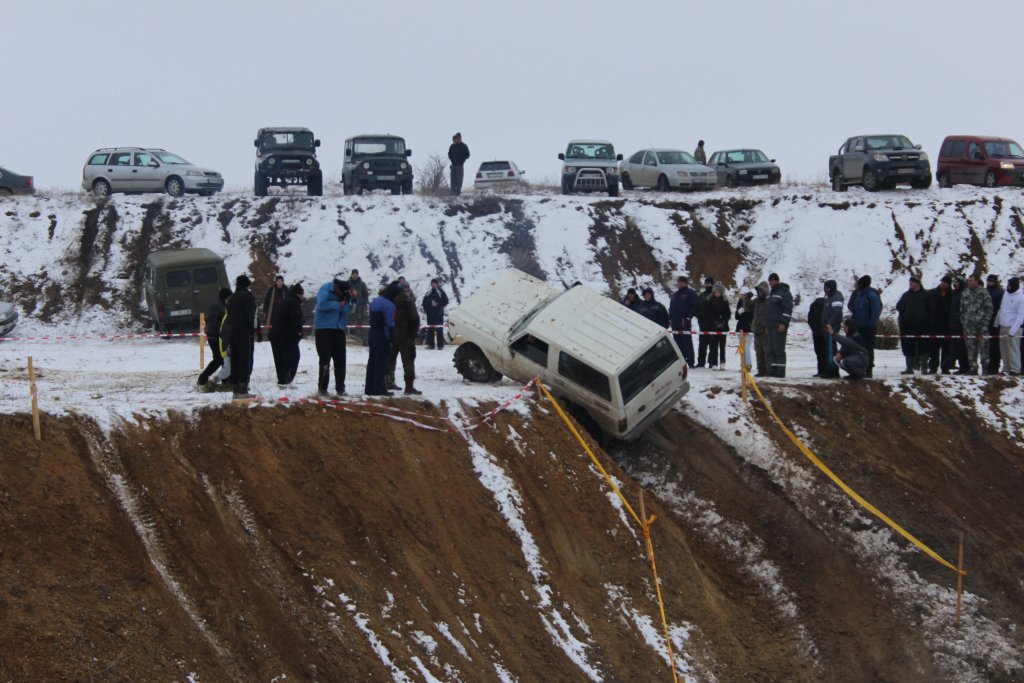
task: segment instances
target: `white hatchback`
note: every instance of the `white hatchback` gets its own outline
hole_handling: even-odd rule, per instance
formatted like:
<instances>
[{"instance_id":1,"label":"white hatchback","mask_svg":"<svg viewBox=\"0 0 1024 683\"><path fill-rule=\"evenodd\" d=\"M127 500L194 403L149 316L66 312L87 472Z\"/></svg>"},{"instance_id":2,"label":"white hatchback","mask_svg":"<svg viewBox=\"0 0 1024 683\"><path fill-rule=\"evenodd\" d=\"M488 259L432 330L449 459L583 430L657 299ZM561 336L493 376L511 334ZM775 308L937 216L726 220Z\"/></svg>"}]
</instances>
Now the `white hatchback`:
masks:
<instances>
[{"instance_id":1,"label":"white hatchback","mask_svg":"<svg viewBox=\"0 0 1024 683\"><path fill-rule=\"evenodd\" d=\"M514 162L508 161L487 161L481 163L474 180L474 188L478 190L495 189L512 189L521 187L524 171L520 170Z\"/></svg>"}]
</instances>

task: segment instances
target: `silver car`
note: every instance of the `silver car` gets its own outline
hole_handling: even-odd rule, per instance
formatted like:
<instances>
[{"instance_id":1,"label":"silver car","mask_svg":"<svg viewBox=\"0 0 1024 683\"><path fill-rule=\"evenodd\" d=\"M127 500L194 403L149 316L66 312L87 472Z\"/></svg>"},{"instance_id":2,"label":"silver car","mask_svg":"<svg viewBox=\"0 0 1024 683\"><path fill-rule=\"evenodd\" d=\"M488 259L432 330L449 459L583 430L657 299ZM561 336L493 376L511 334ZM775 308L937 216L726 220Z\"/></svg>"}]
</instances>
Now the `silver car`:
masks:
<instances>
[{"instance_id":1,"label":"silver car","mask_svg":"<svg viewBox=\"0 0 1024 683\"><path fill-rule=\"evenodd\" d=\"M474 180L474 188L478 190L495 189L515 189L522 187L522 176L525 171L519 170L515 162L507 161L486 161L481 163Z\"/></svg>"},{"instance_id":2,"label":"silver car","mask_svg":"<svg viewBox=\"0 0 1024 683\"><path fill-rule=\"evenodd\" d=\"M19 317L17 309L13 304L0 301L0 337L4 337L9 335L17 325Z\"/></svg>"},{"instance_id":3,"label":"silver car","mask_svg":"<svg viewBox=\"0 0 1024 683\"><path fill-rule=\"evenodd\" d=\"M193 165L178 155L156 148L123 147L98 149L89 156L83 168L82 188L100 197L107 196L113 192L135 193L150 192L162 192L177 197L189 192L209 196L224 188L224 180L219 172Z\"/></svg>"},{"instance_id":4,"label":"silver car","mask_svg":"<svg viewBox=\"0 0 1024 683\"><path fill-rule=\"evenodd\" d=\"M672 149L647 149L638 151L621 163L620 173L623 188L628 190L637 187L650 187L665 191L672 189L697 190L706 190L715 188L717 184L717 175L711 167L701 164L690 154L684 151Z\"/></svg>"}]
</instances>

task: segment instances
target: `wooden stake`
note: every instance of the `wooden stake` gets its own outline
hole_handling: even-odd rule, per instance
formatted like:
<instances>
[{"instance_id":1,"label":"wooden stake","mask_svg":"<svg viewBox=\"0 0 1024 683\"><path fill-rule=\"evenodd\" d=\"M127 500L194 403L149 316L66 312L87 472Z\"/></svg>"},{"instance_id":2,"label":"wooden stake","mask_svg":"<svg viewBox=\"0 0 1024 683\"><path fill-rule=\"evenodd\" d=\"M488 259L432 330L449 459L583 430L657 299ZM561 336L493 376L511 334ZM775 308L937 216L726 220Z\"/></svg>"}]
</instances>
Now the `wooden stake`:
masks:
<instances>
[{"instance_id":1,"label":"wooden stake","mask_svg":"<svg viewBox=\"0 0 1024 683\"><path fill-rule=\"evenodd\" d=\"M201 371L205 368L205 348L207 339L205 333L205 313L201 313L199 319L200 333L199 337L200 351L199 367Z\"/></svg>"},{"instance_id":2,"label":"wooden stake","mask_svg":"<svg viewBox=\"0 0 1024 683\"><path fill-rule=\"evenodd\" d=\"M963 560L965 532L961 530L959 534L958 567L957 582L956 628L960 628L963 582Z\"/></svg>"},{"instance_id":3,"label":"wooden stake","mask_svg":"<svg viewBox=\"0 0 1024 683\"><path fill-rule=\"evenodd\" d=\"M38 408L37 393L33 360L30 355L28 358L28 369L30 384L31 405L34 436L37 441L41 440L41 428Z\"/></svg>"}]
</instances>

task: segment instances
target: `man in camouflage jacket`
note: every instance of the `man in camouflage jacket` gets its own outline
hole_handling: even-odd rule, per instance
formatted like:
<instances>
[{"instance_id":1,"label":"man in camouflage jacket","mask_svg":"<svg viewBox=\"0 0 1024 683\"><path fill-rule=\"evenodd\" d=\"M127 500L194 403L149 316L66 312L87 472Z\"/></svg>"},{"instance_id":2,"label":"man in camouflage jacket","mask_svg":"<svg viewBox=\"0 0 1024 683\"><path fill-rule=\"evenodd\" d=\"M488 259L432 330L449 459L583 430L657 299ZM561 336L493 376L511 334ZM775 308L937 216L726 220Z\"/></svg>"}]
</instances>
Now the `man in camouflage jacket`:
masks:
<instances>
[{"instance_id":1,"label":"man in camouflage jacket","mask_svg":"<svg viewBox=\"0 0 1024 683\"><path fill-rule=\"evenodd\" d=\"M985 287L981 286L978 276L972 275L967 278L967 288L963 291L960 307L960 320L962 325L969 366L968 374L979 374L979 366L982 372L987 372L989 363L989 325L993 312L993 304L991 296ZM980 351L980 367L978 359Z\"/></svg>"}]
</instances>

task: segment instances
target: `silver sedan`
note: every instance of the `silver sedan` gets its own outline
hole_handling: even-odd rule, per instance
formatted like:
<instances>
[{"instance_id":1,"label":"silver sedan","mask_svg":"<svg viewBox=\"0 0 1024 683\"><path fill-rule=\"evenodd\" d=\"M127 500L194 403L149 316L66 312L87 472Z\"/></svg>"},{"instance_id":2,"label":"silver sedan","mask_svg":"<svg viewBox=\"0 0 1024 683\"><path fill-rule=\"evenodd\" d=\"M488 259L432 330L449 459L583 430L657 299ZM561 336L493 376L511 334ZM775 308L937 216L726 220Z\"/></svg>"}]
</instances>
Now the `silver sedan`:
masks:
<instances>
[{"instance_id":1,"label":"silver sedan","mask_svg":"<svg viewBox=\"0 0 1024 683\"><path fill-rule=\"evenodd\" d=\"M637 187L653 187L665 192L671 189L700 190L714 189L717 183L717 176L714 170L708 166L700 164L692 155L684 151L671 149L647 149L638 151L620 164L620 172L623 188L628 190Z\"/></svg>"}]
</instances>

